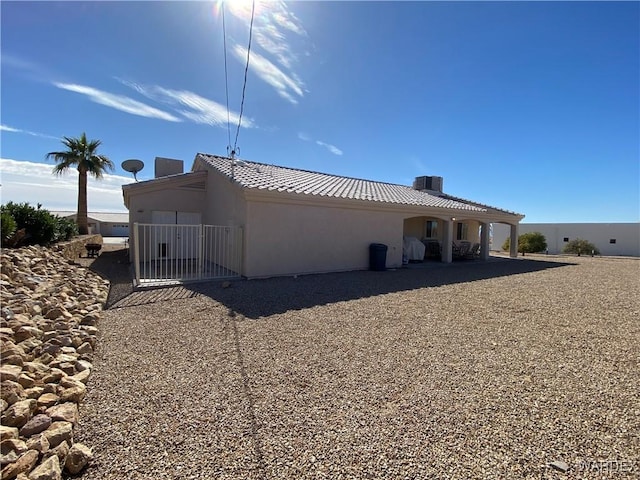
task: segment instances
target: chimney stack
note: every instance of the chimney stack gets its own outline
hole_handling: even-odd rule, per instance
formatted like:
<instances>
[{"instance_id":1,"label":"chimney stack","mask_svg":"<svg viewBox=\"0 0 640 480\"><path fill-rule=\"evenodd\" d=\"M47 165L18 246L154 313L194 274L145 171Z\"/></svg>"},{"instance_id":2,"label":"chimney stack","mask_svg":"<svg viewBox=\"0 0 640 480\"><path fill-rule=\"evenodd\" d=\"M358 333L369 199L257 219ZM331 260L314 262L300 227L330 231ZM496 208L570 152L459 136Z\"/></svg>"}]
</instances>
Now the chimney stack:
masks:
<instances>
[{"instance_id":1,"label":"chimney stack","mask_svg":"<svg viewBox=\"0 0 640 480\"><path fill-rule=\"evenodd\" d=\"M171 175L182 174L184 169L184 162L181 160L172 159L160 157L155 157L155 178L165 177Z\"/></svg>"}]
</instances>

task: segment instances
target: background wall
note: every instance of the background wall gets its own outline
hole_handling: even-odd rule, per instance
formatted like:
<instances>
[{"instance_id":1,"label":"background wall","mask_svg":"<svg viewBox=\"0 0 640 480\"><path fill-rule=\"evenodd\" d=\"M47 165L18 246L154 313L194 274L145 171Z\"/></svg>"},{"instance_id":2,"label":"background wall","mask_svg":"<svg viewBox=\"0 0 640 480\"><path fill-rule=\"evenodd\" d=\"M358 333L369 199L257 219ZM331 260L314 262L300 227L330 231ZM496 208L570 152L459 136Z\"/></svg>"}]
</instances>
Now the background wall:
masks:
<instances>
[{"instance_id":1,"label":"background wall","mask_svg":"<svg viewBox=\"0 0 640 480\"><path fill-rule=\"evenodd\" d=\"M601 223L531 224L521 223L519 229L519 234L531 232L540 232L545 236L550 254L562 253L566 237L570 241L578 238L586 240L594 244L600 251L601 255L626 256L640 256L640 223ZM493 224L493 235L492 250L500 250L504 242L509 236L509 226L504 224ZM609 242L615 238L615 245Z\"/></svg>"}]
</instances>

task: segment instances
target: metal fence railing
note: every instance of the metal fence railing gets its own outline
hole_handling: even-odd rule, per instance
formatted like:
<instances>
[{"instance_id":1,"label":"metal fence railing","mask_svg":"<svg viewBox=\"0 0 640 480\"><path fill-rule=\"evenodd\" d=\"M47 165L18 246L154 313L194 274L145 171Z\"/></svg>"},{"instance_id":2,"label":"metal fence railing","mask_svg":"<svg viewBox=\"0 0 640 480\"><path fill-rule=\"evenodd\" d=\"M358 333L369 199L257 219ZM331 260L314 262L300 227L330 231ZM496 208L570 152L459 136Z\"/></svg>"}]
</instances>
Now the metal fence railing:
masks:
<instances>
[{"instance_id":1,"label":"metal fence railing","mask_svg":"<svg viewBox=\"0 0 640 480\"><path fill-rule=\"evenodd\" d=\"M242 256L242 227L202 225L149 224L135 223L133 241L135 277L136 286L150 286L198 281L211 279L236 278L241 276Z\"/></svg>"}]
</instances>

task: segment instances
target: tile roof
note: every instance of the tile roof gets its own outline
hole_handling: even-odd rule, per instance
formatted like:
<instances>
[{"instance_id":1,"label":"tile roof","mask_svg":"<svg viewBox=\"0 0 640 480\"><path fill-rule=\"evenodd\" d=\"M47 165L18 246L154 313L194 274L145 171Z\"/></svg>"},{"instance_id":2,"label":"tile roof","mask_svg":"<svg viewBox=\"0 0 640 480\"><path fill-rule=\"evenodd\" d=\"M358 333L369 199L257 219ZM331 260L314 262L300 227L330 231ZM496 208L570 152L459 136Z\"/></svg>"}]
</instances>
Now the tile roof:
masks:
<instances>
[{"instance_id":1,"label":"tile roof","mask_svg":"<svg viewBox=\"0 0 640 480\"><path fill-rule=\"evenodd\" d=\"M407 186L334 175L237 159L234 167L230 158L207 154L198 153L196 157L228 177L244 188L253 189L260 189L290 193L405 205L453 209L480 212L485 212L489 209L508 213L512 213L455 198L444 194L438 195L416 190Z\"/></svg>"}]
</instances>

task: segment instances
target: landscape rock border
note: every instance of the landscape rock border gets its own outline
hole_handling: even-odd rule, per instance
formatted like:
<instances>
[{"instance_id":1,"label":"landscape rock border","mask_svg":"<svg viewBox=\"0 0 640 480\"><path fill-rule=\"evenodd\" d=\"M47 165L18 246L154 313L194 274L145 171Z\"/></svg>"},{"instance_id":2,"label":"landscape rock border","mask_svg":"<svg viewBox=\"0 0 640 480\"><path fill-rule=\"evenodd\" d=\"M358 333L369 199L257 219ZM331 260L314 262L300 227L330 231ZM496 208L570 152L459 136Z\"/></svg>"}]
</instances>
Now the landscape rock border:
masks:
<instances>
[{"instance_id":1,"label":"landscape rock border","mask_svg":"<svg viewBox=\"0 0 640 480\"><path fill-rule=\"evenodd\" d=\"M43 247L31 246L13 250L4 249L0 257L0 299L2 306L0 313L0 407L1 412L0 439L0 478L24 480L59 480L64 470L72 475L79 473L92 459L91 448L79 443L74 443L74 430L78 424L79 410L86 393L86 385L92 370L93 353L96 346L98 331L97 325L109 291L109 282L93 272L74 263L59 252Z\"/></svg>"},{"instance_id":2,"label":"landscape rock border","mask_svg":"<svg viewBox=\"0 0 640 480\"><path fill-rule=\"evenodd\" d=\"M103 242L102 235L98 234L92 234L88 235L84 235L76 237L69 241L57 243L51 247L54 252L59 252L64 257L69 260L75 260L87 254L86 247L87 244L102 244Z\"/></svg>"}]
</instances>

